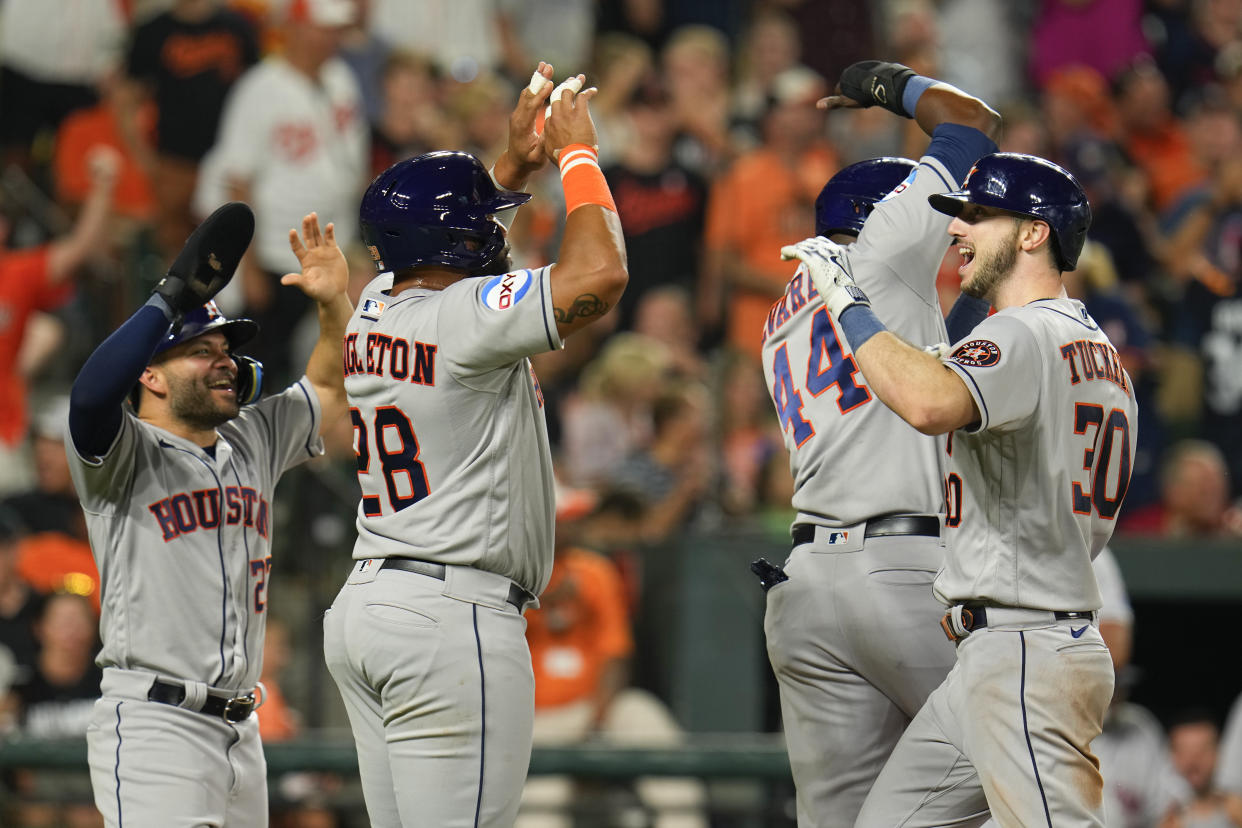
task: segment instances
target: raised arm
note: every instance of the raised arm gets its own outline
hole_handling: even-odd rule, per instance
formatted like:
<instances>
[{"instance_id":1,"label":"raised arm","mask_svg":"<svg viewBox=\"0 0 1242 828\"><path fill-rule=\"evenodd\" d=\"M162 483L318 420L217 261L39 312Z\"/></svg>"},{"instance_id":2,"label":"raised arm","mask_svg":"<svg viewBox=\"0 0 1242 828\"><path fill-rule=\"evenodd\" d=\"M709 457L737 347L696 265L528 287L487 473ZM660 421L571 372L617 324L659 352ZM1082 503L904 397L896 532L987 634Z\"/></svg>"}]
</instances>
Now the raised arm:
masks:
<instances>
[{"instance_id":1,"label":"raised arm","mask_svg":"<svg viewBox=\"0 0 1242 828\"><path fill-rule=\"evenodd\" d=\"M979 421L979 411L963 380L935 355L907 343L887 330L875 316L866 297L854 282L841 246L821 237L816 237L782 249L782 256L802 260L829 311L838 322L871 389L882 402L918 431L927 434L944 434Z\"/></svg>"},{"instance_id":2,"label":"raised arm","mask_svg":"<svg viewBox=\"0 0 1242 828\"><path fill-rule=\"evenodd\" d=\"M48 256L49 281L57 285L67 281L88 258L98 254L100 247L104 242L116 184L122 160L118 152L109 147L100 146L92 150L88 163L91 185L88 194L71 232L51 243Z\"/></svg>"},{"instance_id":3,"label":"raised arm","mask_svg":"<svg viewBox=\"0 0 1242 828\"><path fill-rule=\"evenodd\" d=\"M918 75L902 64L879 61L860 61L846 68L833 95L821 99L816 105L822 109L863 108L878 105L900 116L914 119L929 136L942 124L955 124L973 128L994 140L1000 135L1001 117L984 102L948 84Z\"/></svg>"},{"instance_id":4,"label":"raised arm","mask_svg":"<svg viewBox=\"0 0 1242 828\"><path fill-rule=\"evenodd\" d=\"M576 94L567 88L551 105L552 112L545 125L543 137L546 154L558 161L565 193L567 217L558 259L551 271L553 305L559 333L563 337L601 318L620 299L628 280L625 246L616 207L598 163L595 128L589 110L589 102L597 90L591 88Z\"/></svg>"},{"instance_id":5,"label":"raised arm","mask_svg":"<svg viewBox=\"0 0 1242 828\"><path fill-rule=\"evenodd\" d=\"M311 213L303 218L301 236L295 228L289 231L290 245L302 268L301 272L283 275L282 285L296 286L317 303L320 332L307 364L305 373L320 402L322 412L320 435L343 415L348 407L344 385L343 362L343 339L354 308L347 295L349 272L347 260L336 242L333 224L329 223L321 232L316 213Z\"/></svg>"},{"instance_id":6,"label":"raised arm","mask_svg":"<svg viewBox=\"0 0 1242 828\"><path fill-rule=\"evenodd\" d=\"M122 420L123 404L169 330L179 330L185 313L211 300L229 281L253 235L254 217L247 205L234 203L224 205L196 228L146 304L138 310L91 354L71 388L69 421L70 433L77 452L84 457L103 455L119 433Z\"/></svg>"}]
</instances>

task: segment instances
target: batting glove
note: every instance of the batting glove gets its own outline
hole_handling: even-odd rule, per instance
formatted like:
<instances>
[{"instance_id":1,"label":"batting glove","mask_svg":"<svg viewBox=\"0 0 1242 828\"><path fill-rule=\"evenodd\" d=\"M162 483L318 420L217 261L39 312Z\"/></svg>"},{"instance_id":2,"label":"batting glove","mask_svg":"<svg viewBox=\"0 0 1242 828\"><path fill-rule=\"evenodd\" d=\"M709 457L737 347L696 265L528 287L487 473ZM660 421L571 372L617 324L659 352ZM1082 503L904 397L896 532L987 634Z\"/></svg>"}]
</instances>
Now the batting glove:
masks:
<instances>
[{"instance_id":1,"label":"batting glove","mask_svg":"<svg viewBox=\"0 0 1242 828\"><path fill-rule=\"evenodd\" d=\"M231 202L219 208L196 228L167 272L154 289L179 316L206 303L228 284L253 236L254 228L254 217L250 208L242 202Z\"/></svg>"},{"instance_id":2,"label":"batting glove","mask_svg":"<svg viewBox=\"0 0 1242 828\"><path fill-rule=\"evenodd\" d=\"M840 318L841 313L850 306L857 305L871 306L868 298L855 282L843 247L823 237L816 236L793 245L783 247L780 252L783 259L797 259L803 262L824 303L835 318Z\"/></svg>"}]
</instances>

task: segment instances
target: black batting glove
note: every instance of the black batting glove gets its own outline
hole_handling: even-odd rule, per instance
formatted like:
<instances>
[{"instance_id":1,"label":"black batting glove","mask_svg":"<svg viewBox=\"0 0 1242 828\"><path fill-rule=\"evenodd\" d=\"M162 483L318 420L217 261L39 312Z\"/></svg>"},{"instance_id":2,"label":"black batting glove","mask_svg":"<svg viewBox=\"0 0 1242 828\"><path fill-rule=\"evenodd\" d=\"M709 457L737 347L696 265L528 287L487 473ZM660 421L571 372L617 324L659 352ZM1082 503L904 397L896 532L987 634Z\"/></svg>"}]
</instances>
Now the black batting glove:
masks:
<instances>
[{"instance_id":1,"label":"black batting glove","mask_svg":"<svg viewBox=\"0 0 1242 828\"><path fill-rule=\"evenodd\" d=\"M899 63L869 60L854 63L844 70L839 83L841 93L860 103L863 107L880 106L902 117L911 118L911 114L906 112L902 103L902 98L906 85L916 74L913 70Z\"/></svg>"},{"instance_id":2,"label":"black batting glove","mask_svg":"<svg viewBox=\"0 0 1242 828\"><path fill-rule=\"evenodd\" d=\"M187 312L208 302L226 286L233 276L252 238L254 230L254 217L250 207L241 202L231 202L219 208L194 230L166 274L155 287L154 293L162 297L175 314L174 325Z\"/></svg>"}]
</instances>

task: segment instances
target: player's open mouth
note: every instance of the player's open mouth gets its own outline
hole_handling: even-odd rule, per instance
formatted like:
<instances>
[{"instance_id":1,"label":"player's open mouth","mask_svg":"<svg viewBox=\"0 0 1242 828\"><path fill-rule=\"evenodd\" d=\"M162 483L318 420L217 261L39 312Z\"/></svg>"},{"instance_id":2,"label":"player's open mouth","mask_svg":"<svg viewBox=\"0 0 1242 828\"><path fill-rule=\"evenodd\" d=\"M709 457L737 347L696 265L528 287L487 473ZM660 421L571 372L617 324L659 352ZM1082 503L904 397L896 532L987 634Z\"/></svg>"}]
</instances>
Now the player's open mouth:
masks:
<instances>
[{"instance_id":1,"label":"player's open mouth","mask_svg":"<svg viewBox=\"0 0 1242 828\"><path fill-rule=\"evenodd\" d=\"M967 267L973 260L975 253L974 248L963 244L958 246L957 250L962 259L962 263L959 267L959 273L963 273Z\"/></svg>"},{"instance_id":2,"label":"player's open mouth","mask_svg":"<svg viewBox=\"0 0 1242 828\"><path fill-rule=\"evenodd\" d=\"M224 379L209 383L208 387L214 391L225 391L232 392L234 389L233 381L229 379Z\"/></svg>"}]
</instances>

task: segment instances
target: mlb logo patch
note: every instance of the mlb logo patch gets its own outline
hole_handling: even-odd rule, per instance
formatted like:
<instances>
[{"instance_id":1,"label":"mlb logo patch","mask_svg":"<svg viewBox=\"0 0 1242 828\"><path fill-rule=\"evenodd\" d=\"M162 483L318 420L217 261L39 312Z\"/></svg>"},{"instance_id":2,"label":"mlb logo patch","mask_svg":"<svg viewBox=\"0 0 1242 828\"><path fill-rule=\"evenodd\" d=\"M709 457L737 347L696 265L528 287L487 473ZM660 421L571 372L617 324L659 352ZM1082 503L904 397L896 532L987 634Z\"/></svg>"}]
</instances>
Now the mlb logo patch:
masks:
<instances>
[{"instance_id":1,"label":"mlb logo patch","mask_svg":"<svg viewBox=\"0 0 1242 828\"><path fill-rule=\"evenodd\" d=\"M827 536L827 543L830 545L838 545L847 543L848 541L849 531L830 531Z\"/></svg>"},{"instance_id":2,"label":"mlb logo patch","mask_svg":"<svg viewBox=\"0 0 1242 828\"><path fill-rule=\"evenodd\" d=\"M386 306L384 302L373 298L367 298L362 301L361 314L374 320L378 318Z\"/></svg>"},{"instance_id":3,"label":"mlb logo patch","mask_svg":"<svg viewBox=\"0 0 1242 828\"><path fill-rule=\"evenodd\" d=\"M376 562L375 559L366 559L361 561L360 561L357 567L357 573L361 574L369 571L373 567Z\"/></svg>"}]
</instances>

